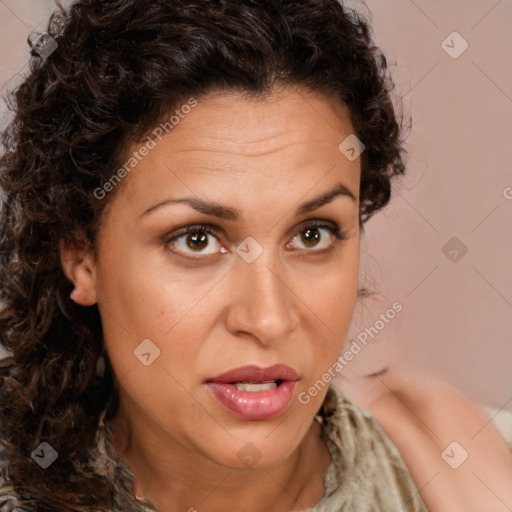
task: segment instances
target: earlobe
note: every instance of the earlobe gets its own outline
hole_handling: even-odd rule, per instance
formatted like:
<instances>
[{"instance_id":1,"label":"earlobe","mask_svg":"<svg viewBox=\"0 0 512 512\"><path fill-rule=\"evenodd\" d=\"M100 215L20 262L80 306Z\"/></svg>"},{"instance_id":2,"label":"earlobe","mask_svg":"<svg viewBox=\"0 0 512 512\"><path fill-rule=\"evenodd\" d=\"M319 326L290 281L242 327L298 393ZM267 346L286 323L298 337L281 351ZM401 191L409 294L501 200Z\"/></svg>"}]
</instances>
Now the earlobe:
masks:
<instances>
[{"instance_id":1,"label":"earlobe","mask_svg":"<svg viewBox=\"0 0 512 512\"><path fill-rule=\"evenodd\" d=\"M75 287L70 295L71 299L78 304L84 306L90 306L94 305L97 301L95 295L90 293L87 289L79 285L75 285Z\"/></svg>"},{"instance_id":2,"label":"earlobe","mask_svg":"<svg viewBox=\"0 0 512 512\"><path fill-rule=\"evenodd\" d=\"M95 264L88 244L80 244L76 242L70 242L61 240L59 243L59 249L63 271L67 278L73 283L74 287L70 297L74 302L83 306L92 306L97 302L96 293L96 285Z\"/></svg>"}]
</instances>

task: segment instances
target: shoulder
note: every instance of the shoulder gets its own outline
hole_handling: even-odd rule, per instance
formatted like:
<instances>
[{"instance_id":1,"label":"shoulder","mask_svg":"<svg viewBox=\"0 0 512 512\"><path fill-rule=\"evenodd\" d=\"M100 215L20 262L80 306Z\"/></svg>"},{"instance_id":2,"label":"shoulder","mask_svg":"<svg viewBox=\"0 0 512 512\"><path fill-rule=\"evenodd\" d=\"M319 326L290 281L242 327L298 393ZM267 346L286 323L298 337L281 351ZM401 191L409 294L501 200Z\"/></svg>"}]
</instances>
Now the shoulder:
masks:
<instances>
[{"instance_id":1,"label":"shoulder","mask_svg":"<svg viewBox=\"0 0 512 512\"><path fill-rule=\"evenodd\" d=\"M512 502L512 491L510 485L512 477L512 452L493 421L482 409L446 384L426 375L400 375L396 372L386 380L383 393L374 400L369 409L398 448L417 486L422 489L423 498L431 510L438 512L476 512L502 509L503 503Z\"/></svg>"},{"instance_id":2,"label":"shoulder","mask_svg":"<svg viewBox=\"0 0 512 512\"><path fill-rule=\"evenodd\" d=\"M326 494L335 506L332 510L350 510L355 512L399 510L406 512L426 512L427 510L401 456L393 443L371 414L345 399L337 388L330 386L323 404L322 411L323 431L333 462L331 471L326 480Z\"/></svg>"}]
</instances>

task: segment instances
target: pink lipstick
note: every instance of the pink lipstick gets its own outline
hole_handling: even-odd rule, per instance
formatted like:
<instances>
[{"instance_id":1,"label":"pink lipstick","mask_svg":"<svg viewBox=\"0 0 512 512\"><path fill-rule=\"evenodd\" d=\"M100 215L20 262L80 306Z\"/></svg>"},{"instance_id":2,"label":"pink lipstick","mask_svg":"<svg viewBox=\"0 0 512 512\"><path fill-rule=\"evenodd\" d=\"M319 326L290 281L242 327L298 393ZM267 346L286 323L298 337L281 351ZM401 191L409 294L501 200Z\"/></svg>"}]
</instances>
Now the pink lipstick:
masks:
<instances>
[{"instance_id":1,"label":"pink lipstick","mask_svg":"<svg viewBox=\"0 0 512 512\"><path fill-rule=\"evenodd\" d=\"M294 369L285 365L279 364L266 368L259 367L254 365L241 367L227 372L206 381L206 385L218 402L236 416L247 420L261 420L273 418L281 414L291 403L299 376Z\"/></svg>"}]
</instances>

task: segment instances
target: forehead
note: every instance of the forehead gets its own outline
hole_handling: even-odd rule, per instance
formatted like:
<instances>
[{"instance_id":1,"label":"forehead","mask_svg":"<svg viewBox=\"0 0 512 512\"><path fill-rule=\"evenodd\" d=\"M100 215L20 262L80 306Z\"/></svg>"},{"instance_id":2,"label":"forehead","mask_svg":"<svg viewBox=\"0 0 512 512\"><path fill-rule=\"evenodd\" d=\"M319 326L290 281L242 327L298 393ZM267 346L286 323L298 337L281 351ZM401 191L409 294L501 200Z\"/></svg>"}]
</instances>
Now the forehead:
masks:
<instances>
[{"instance_id":1,"label":"forehead","mask_svg":"<svg viewBox=\"0 0 512 512\"><path fill-rule=\"evenodd\" d=\"M198 142L204 147L213 150L224 150L243 155L256 156L267 151L278 150L281 143L305 142L330 143L333 136L337 141L341 133L352 133L349 109L345 106L319 93L300 91L290 87L283 90L275 91L264 97L253 98L237 93L220 92L211 94L199 100L196 107L180 121L173 131L174 135L173 146L175 150L191 148Z\"/></svg>"},{"instance_id":2,"label":"forehead","mask_svg":"<svg viewBox=\"0 0 512 512\"><path fill-rule=\"evenodd\" d=\"M253 191L261 192L263 180L269 192L271 188L282 193L298 187L298 193L305 193L304 187L310 187L329 174L327 181L338 182L341 176L354 195L358 196L360 173L359 159L350 162L340 151L339 146L353 131L347 107L318 93L304 92L290 88L262 98L249 98L240 94L223 92L211 94L197 100L193 108L179 109L170 113L169 118L173 117L172 127L156 138L158 127L151 133L154 143L152 147L123 180L119 197L139 207L150 194L152 201L176 190L206 196L211 185L248 195ZM143 145L132 145L126 157L140 152Z\"/></svg>"}]
</instances>

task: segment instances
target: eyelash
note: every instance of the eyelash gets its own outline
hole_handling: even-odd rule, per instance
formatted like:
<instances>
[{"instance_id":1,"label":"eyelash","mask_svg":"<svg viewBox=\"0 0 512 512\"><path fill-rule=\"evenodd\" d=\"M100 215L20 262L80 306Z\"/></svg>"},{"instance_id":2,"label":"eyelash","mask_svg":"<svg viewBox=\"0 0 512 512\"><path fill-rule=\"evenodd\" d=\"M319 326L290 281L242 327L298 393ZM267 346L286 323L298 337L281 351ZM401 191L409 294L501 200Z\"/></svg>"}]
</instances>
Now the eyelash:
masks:
<instances>
[{"instance_id":1,"label":"eyelash","mask_svg":"<svg viewBox=\"0 0 512 512\"><path fill-rule=\"evenodd\" d=\"M177 240L185 236L193 233L202 232L214 236L218 239L220 238L218 232L212 225L204 224L197 224L182 228L169 235L163 240L164 244L168 245ZM323 221L318 220L306 225L297 232L292 238L292 240L298 235L308 229L315 228L322 228L326 229L332 233L337 241L341 241L345 240L345 236L336 223L328 224ZM304 251L314 253L323 253L334 247L332 245L331 247L323 250L307 249L301 249ZM202 257L200 252L197 256L190 256L189 253L184 253L188 256L183 256L190 259L201 258L208 256L213 256L213 254L209 254ZM182 251L172 251L175 253L182 254Z\"/></svg>"}]
</instances>

